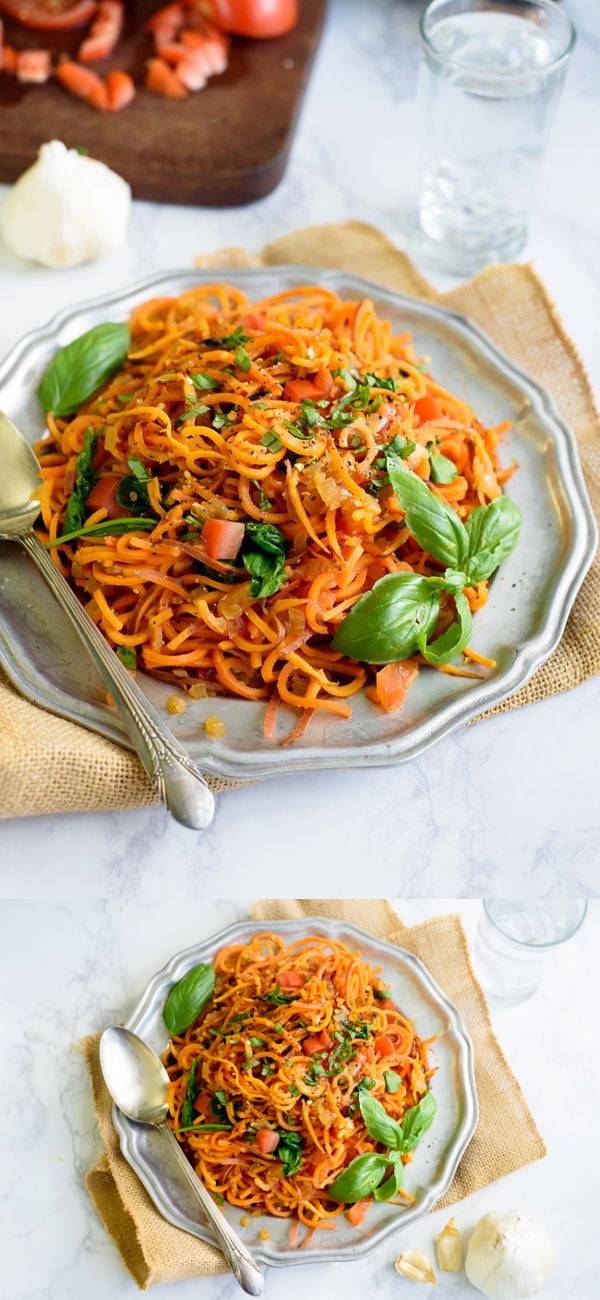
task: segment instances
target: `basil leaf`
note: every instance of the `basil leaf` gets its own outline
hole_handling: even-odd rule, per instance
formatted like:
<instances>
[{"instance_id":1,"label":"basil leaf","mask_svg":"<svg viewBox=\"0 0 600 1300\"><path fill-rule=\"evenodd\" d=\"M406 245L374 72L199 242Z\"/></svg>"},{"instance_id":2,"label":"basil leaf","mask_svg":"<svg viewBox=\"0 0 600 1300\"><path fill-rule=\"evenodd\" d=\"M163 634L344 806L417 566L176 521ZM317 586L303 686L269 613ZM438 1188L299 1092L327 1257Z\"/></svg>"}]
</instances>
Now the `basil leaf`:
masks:
<instances>
[{"instance_id":1,"label":"basil leaf","mask_svg":"<svg viewBox=\"0 0 600 1300\"><path fill-rule=\"evenodd\" d=\"M400 1158L395 1158L392 1163L392 1173L374 1192L374 1199L378 1202L383 1202L389 1200L401 1189L403 1181L403 1165Z\"/></svg>"},{"instance_id":2,"label":"basil leaf","mask_svg":"<svg viewBox=\"0 0 600 1300\"><path fill-rule=\"evenodd\" d=\"M236 350L234 356L234 362L245 373L249 372L252 366L252 359L246 348L242 343Z\"/></svg>"},{"instance_id":3,"label":"basil leaf","mask_svg":"<svg viewBox=\"0 0 600 1300\"><path fill-rule=\"evenodd\" d=\"M186 1095L182 1109L181 1115L182 1125L185 1127L193 1125L194 1121L194 1103L200 1090L196 1082L196 1074L199 1061L199 1057L195 1057L192 1062L189 1070L187 1082Z\"/></svg>"},{"instance_id":4,"label":"basil leaf","mask_svg":"<svg viewBox=\"0 0 600 1300\"><path fill-rule=\"evenodd\" d=\"M430 466L431 480L437 484L448 484L454 481L458 472L454 462L441 453L430 451Z\"/></svg>"},{"instance_id":5,"label":"basil leaf","mask_svg":"<svg viewBox=\"0 0 600 1300\"><path fill-rule=\"evenodd\" d=\"M193 1023L211 997L214 988L215 974L211 964L199 964L191 969L170 989L163 1012L163 1019L171 1034L181 1034Z\"/></svg>"},{"instance_id":6,"label":"basil leaf","mask_svg":"<svg viewBox=\"0 0 600 1300\"><path fill-rule=\"evenodd\" d=\"M66 509L64 525L66 532L77 530L83 527L87 512L87 500L96 481L97 477L93 469L93 459L99 435L99 432L90 427L85 431L83 447L77 458L74 487Z\"/></svg>"},{"instance_id":7,"label":"basil leaf","mask_svg":"<svg viewBox=\"0 0 600 1300\"><path fill-rule=\"evenodd\" d=\"M91 538L137 531L151 531L157 526L157 519L133 517L112 520L108 519L87 527L83 526L44 543L47 549L64 544L78 538Z\"/></svg>"},{"instance_id":8,"label":"basil leaf","mask_svg":"<svg viewBox=\"0 0 600 1300\"><path fill-rule=\"evenodd\" d=\"M399 1150L402 1155L410 1152L415 1149L421 1139L433 1123L437 1110L437 1103L432 1093L428 1090L416 1107L410 1108L405 1114L401 1125L402 1133L402 1138Z\"/></svg>"},{"instance_id":9,"label":"basil leaf","mask_svg":"<svg viewBox=\"0 0 600 1300\"><path fill-rule=\"evenodd\" d=\"M228 350L232 349L238 345L248 341L250 336L244 333L242 327L238 326L231 334L219 337L209 336L202 340L202 347L206 349L211 348L222 348Z\"/></svg>"},{"instance_id":10,"label":"basil leaf","mask_svg":"<svg viewBox=\"0 0 600 1300\"><path fill-rule=\"evenodd\" d=\"M384 1080L386 1093L393 1094L397 1092L402 1085L402 1078L394 1071L384 1071Z\"/></svg>"},{"instance_id":11,"label":"basil leaf","mask_svg":"<svg viewBox=\"0 0 600 1300\"><path fill-rule=\"evenodd\" d=\"M437 580L410 573L403 572L387 575L377 581L371 590L363 595L350 611L339 627L332 643L333 649L351 657L369 663L386 663L407 658L416 650L420 635L428 636L432 632L438 617L440 605L440 592Z\"/></svg>"},{"instance_id":12,"label":"basil leaf","mask_svg":"<svg viewBox=\"0 0 600 1300\"><path fill-rule=\"evenodd\" d=\"M437 498L423 480L406 468L400 458L388 452L387 457L387 468L393 490L400 506L405 512L405 522L411 533L426 552L443 565L456 569L460 569L468 551L468 536L465 528L455 511Z\"/></svg>"},{"instance_id":13,"label":"basil leaf","mask_svg":"<svg viewBox=\"0 0 600 1300\"><path fill-rule=\"evenodd\" d=\"M284 1176L291 1176L299 1170L302 1164L303 1146L301 1136L296 1132L292 1132L278 1127L277 1131L280 1135L280 1141L276 1150L276 1157L282 1161Z\"/></svg>"},{"instance_id":14,"label":"basil leaf","mask_svg":"<svg viewBox=\"0 0 600 1300\"><path fill-rule=\"evenodd\" d=\"M327 1189L327 1194L335 1200L346 1203L353 1203L364 1199L372 1194L374 1190L382 1182L388 1162L385 1157L372 1152L356 1157L350 1164L335 1180Z\"/></svg>"},{"instance_id":15,"label":"basil leaf","mask_svg":"<svg viewBox=\"0 0 600 1300\"><path fill-rule=\"evenodd\" d=\"M125 324L105 323L94 327L58 351L45 370L38 389L38 394L44 410L58 416L70 415L98 390L103 383L124 364L130 344L130 332Z\"/></svg>"},{"instance_id":16,"label":"basil leaf","mask_svg":"<svg viewBox=\"0 0 600 1300\"><path fill-rule=\"evenodd\" d=\"M285 539L279 528L270 524L250 522L246 525L241 557L245 568L252 578L250 593L252 597L265 599L278 591L288 578L285 569Z\"/></svg>"},{"instance_id":17,"label":"basil leaf","mask_svg":"<svg viewBox=\"0 0 600 1300\"><path fill-rule=\"evenodd\" d=\"M151 481L151 474L138 456L135 455L127 460L133 476L141 483L147 483Z\"/></svg>"},{"instance_id":18,"label":"basil leaf","mask_svg":"<svg viewBox=\"0 0 600 1300\"><path fill-rule=\"evenodd\" d=\"M116 652L123 665L128 669L133 671L136 667L136 655L134 649L128 646L120 645L116 647Z\"/></svg>"},{"instance_id":19,"label":"basil leaf","mask_svg":"<svg viewBox=\"0 0 600 1300\"><path fill-rule=\"evenodd\" d=\"M397 1150L402 1140L403 1134L402 1128L393 1118L389 1116L382 1104L367 1092L361 1091L359 1100L361 1113L369 1134L376 1141L393 1150Z\"/></svg>"},{"instance_id":20,"label":"basil leaf","mask_svg":"<svg viewBox=\"0 0 600 1300\"><path fill-rule=\"evenodd\" d=\"M117 503L132 514L138 514L145 516L153 509L148 494L147 484L150 480L150 476L146 479L141 479L133 474L122 479L116 487L115 496Z\"/></svg>"},{"instance_id":21,"label":"basil leaf","mask_svg":"<svg viewBox=\"0 0 600 1300\"><path fill-rule=\"evenodd\" d=\"M460 654L470 639L472 628L472 617L470 607L466 596L461 592L457 592L454 596L457 618L444 633L439 636L433 643L427 644L426 635L419 638L419 650L428 663L436 666L447 663Z\"/></svg>"},{"instance_id":22,"label":"basil leaf","mask_svg":"<svg viewBox=\"0 0 600 1300\"><path fill-rule=\"evenodd\" d=\"M220 382L206 372L199 372L190 376L192 382L195 388L200 391L217 390L220 386Z\"/></svg>"},{"instance_id":23,"label":"basil leaf","mask_svg":"<svg viewBox=\"0 0 600 1300\"><path fill-rule=\"evenodd\" d=\"M504 495L496 498L486 506L475 509L467 519L466 530L468 541L468 558L465 566L468 582L474 584L489 578L494 571L512 552L518 543L522 521L522 513L518 506L508 497Z\"/></svg>"}]
</instances>

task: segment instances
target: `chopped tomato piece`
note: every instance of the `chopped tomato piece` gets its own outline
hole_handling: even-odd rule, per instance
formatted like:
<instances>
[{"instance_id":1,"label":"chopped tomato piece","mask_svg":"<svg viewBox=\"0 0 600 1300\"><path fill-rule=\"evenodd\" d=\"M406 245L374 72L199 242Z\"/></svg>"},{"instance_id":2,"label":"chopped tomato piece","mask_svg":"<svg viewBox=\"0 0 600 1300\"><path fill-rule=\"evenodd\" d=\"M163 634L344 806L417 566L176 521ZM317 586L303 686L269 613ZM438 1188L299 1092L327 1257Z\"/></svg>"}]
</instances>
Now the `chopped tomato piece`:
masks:
<instances>
[{"instance_id":1,"label":"chopped tomato piece","mask_svg":"<svg viewBox=\"0 0 600 1300\"><path fill-rule=\"evenodd\" d=\"M308 1037L302 1042L302 1050L305 1055L309 1056L327 1051L332 1047L333 1041L327 1030L323 1030L320 1034Z\"/></svg>"},{"instance_id":2,"label":"chopped tomato piece","mask_svg":"<svg viewBox=\"0 0 600 1300\"><path fill-rule=\"evenodd\" d=\"M57 30L73 28L87 24L94 15L97 7L96 0L0 0L0 9L26 26L41 30Z\"/></svg>"},{"instance_id":3,"label":"chopped tomato piece","mask_svg":"<svg viewBox=\"0 0 600 1300\"><path fill-rule=\"evenodd\" d=\"M122 70L118 69L109 72L106 78L106 87L110 111L119 111L132 101L136 94L135 85L129 74Z\"/></svg>"},{"instance_id":4,"label":"chopped tomato piece","mask_svg":"<svg viewBox=\"0 0 600 1300\"><path fill-rule=\"evenodd\" d=\"M108 108L108 95L104 83L94 72L72 60L65 60L56 67L56 75L61 84L74 95L83 99L97 108Z\"/></svg>"},{"instance_id":5,"label":"chopped tomato piece","mask_svg":"<svg viewBox=\"0 0 600 1300\"><path fill-rule=\"evenodd\" d=\"M244 537L244 524L240 522L210 518L205 521L202 529L201 537L210 558L220 560L232 560L236 558Z\"/></svg>"},{"instance_id":6,"label":"chopped tomato piece","mask_svg":"<svg viewBox=\"0 0 600 1300\"><path fill-rule=\"evenodd\" d=\"M280 1135L272 1130L258 1130L256 1137L256 1144L259 1152L263 1155L270 1154L274 1152L279 1144L280 1139Z\"/></svg>"},{"instance_id":7,"label":"chopped tomato piece","mask_svg":"<svg viewBox=\"0 0 600 1300\"><path fill-rule=\"evenodd\" d=\"M398 1009L395 1003L390 999L386 999L379 1002L380 1008L384 1010L392 1010L397 1011Z\"/></svg>"},{"instance_id":8,"label":"chopped tomato piece","mask_svg":"<svg viewBox=\"0 0 600 1300\"><path fill-rule=\"evenodd\" d=\"M243 329L263 330L265 326L265 317L258 313L248 312L241 319L241 324Z\"/></svg>"},{"instance_id":9,"label":"chopped tomato piece","mask_svg":"<svg viewBox=\"0 0 600 1300\"><path fill-rule=\"evenodd\" d=\"M16 74L18 63L18 55L16 50L6 42L0 49L0 70L10 74Z\"/></svg>"},{"instance_id":10,"label":"chopped tomato piece","mask_svg":"<svg viewBox=\"0 0 600 1300\"><path fill-rule=\"evenodd\" d=\"M376 700L386 712L390 713L400 707L404 701L406 690L418 673L418 667L411 659L390 663L376 673L376 683L374 692Z\"/></svg>"},{"instance_id":11,"label":"chopped tomato piece","mask_svg":"<svg viewBox=\"0 0 600 1300\"><path fill-rule=\"evenodd\" d=\"M384 1057L388 1057L395 1054L395 1048L391 1038L385 1034L376 1038L374 1042L374 1049L377 1055Z\"/></svg>"},{"instance_id":12,"label":"chopped tomato piece","mask_svg":"<svg viewBox=\"0 0 600 1300\"><path fill-rule=\"evenodd\" d=\"M194 1102L194 1109L205 1118L209 1116L210 1112L211 1097L208 1092L201 1092Z\"/></svg>"},{"instance_id":13,"label":"chopped tomato piece","mask_svg":"<svg viewBox=\"0 0 600 1300\"><path fill-rule=\"evenodd\" d=\"M371 1203L370 1198L355 1203L345 1211L345 1216L355 1228L362 1224L365 1214Z\"/></svg>"},{"instance_id":14,"label":"chopped tomato piece","mask_svg":"<svg viewBox=\"0 0 600 1300\"><path fill-rule=\"evenodd\" d=\"M84 64L108 57L114 49L122 32L124 17L124 7L120 0L99 0L97 12L88 35L79 49L78 57Z\"/></svg>"},{"instance_id":15,"label":"chopped tomato piece","mask_svg":"<svg viewBox=\"0 0 600 1300\"><path fill-rule=\"evenodd\" d=\"M296 26L299 16L298 0L209 0L212 18L222 30L241 36L260 39L281 36L292 30Z\"/></svg>"},{"instance_id":16,"label":"chopped tomato piece","mask_svg":"<svg viewBox=\"0 0 600 1300\"><path fill-rule=\"evenodd\" d=\"M442 405L438 399L429 395L425 395L414 402L414 411L421 423L436 420L441 418L443 414Z\"/></svg>"},{"instance_id":17,"label":"chopped tomato piece","mask_svg":"<svg viewBox=\"0 0 600 1300\"><path fill-rule=\"evenodd\" d=\"M330 370L324 367L320 367L314 379L315 386L319 389L321 398L332 398L337 395L338 389L336 382Z\"/></svg>"},{"instance_id":18,"label":"chopped tomato piece","mask_svg":"<svg viewBox=\"0 0 600 1300\"><path fill-rule=\"evenodd\" d=\"M116 518L129 514L118 503L116 499L116 491L121 479L116 475L107 475L100 478L92 490L87 500L87 506L91 512L104 508L107 512L108 518Z\"/></svg>"},{"instance_id":19,"label":"chopped tomato piece","mask_svg":"<svg viewBox=\"0 0 600 1300\"><path fill-rule=\"evenodd\" d=\"M313 401L321 399L323 395L322 391L315 382L305 379L297 379L286 382L283 392L283 397L285 401L298 403L304 400L311 400Z\"/></svg>"},{"instance_id":20,"label":"chopped tomato piece","mask_svg":"<svg viewBox=\"0 0 600 1300\"><path fill-rule=\"evenodd\" d=\"M292 969L280 971L277 976L277 982L282 989L297 989L303 987L305 983L305 978L300 971Z\"/></svg>"},{"instance_id":21,"label":"chopped tomato piece","mask_svg":"<svg viewBox=\"0 0 600 1300\"><path fill-rule=\"evenodd\" d=\"M51 65L50 52L43 49L29 49L18 52L16 63L16 72L17 80L23 83L42 84L48 80L51 74Z\"/></svg>"},{"instance_id":22,"label":"chopped tomato piece","mask_svg":"<svg viewBox=\"0 0 600 1300\"><path fill-rule=\"evenodd\" d=\"M155 93L174 100L182 99L188 97L188 91L177 75L163 58L158 57L148 60L145 82L146 88Z\"/></svg>"}]
</instances>

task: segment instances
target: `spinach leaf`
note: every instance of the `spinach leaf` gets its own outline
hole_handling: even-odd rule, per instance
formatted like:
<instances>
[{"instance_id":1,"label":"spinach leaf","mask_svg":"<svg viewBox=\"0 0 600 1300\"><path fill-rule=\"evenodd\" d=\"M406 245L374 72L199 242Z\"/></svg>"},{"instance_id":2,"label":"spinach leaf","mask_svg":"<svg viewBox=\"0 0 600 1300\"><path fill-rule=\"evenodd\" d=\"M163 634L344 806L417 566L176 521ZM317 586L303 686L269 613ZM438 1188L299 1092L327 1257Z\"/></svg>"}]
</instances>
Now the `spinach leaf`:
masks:
<instances>
[{"instance_id":1,"label":"spinach leaf","mask_svg":"<svg viewBox=\"0 0 600 1300\"><path fill-rule=\"evenodd\" d=\"M181 1113L182 1126L186 1127L194 1124L194 1104L198 1095L199 1087L196 1082L196 1074L199 1061L199 1057L195 1057L192 1061L188 1075L186 1091L186 1095Z\"/></svg>"},{"instance_id":2,"label":"spinach leaf","mask_svg":"<svg viewBox=\"0 0 600 1300\"><path fill-rule=\"evenodd\" d=\"M278 1127L277 1131L280 1135L280 1141L276 1150L276 1157L282 1160L284 1176L292 1176L300 1169L302 1162L303 1145L300 1135L296 1132L292 1132Z\"/></svg>"},{"instance_id":3,"label":"spinach leaf","mask_svg":"<svg viewBox=\"0 0 600 1300\"><path fill-rule=\"evenodd\" d=\"M117 486L115 496L119 505L133 514L145 515L153 509L149 498L147 485L151 480L152 476L144 465L139 457L135 456L128 460L128 464L132 472L129 476L124 477Z\"/></svg>"},{"instance_id":4,"label":"spinach leaf","mask_svg":"<svg viewBox=\"0 0 600 1300\"><path fill-rule=\"evenodd\" d=\"M83 526L44 543L47 549L63 544L82 537L89 538L106 536L138 531L152 531L156 526L157 522L156 518L133 517L112 520L108 519L87 527Z\"/></svg>"},{"instance_id":5,"label":"spinach leaf","mask_svg":"<svg viewBox=\"0 0 600 1300\"><path fill-rule=\"evenodd\" d=\"M123 665L128 669L133 671L136 667L136 655L134 649L128 646L120 645L116 647L116 652Z\"/></svg>"},{"instance_id":6,"label":"spinach leaf","mask_svg":"<svg viewBox=\"0 0 600 1300\"><path fill-rule=\"evenodd\" d=\"M518 543L522 521L522 513L519 508L509 497L499 496L486 506L475 509L468 518L466 525L468 544L468 555L465 566L468 582L474 584L489 578L494 571L512 552Z\"/></svg>"},{"instance_id":7,"label":"spinach leaf","mask_svg":"<svg viewBox=\"0 0 600 1300\"><path fill-rule=\"evenodd\" d=\"M416 650L420 635L428 636L432 632L438 617L440 605L439 581L410 573L401 572L387 575L377 581L371 590L363 595L349 612L338 629L332 643L333 649L351 657L369 663L386 663L407 658Z\"/></svg>"},{"instance_id":8,"label":"spinach leaf","mask_svg":"<svg viewBox=\"0 0 600 1300\"><path fill-rule=\"evenodd\" d=\"M94 327L58 351L44 372L38 391L43 409L57 416L63 416L71 414L98 390L103 383L124 364L130 344L130 332L125 324L105 323Z\"/></svg>"},{"instance_id":9,"label":"spinach leaf","mask_svg":"<svg viewBox=\"0 0 600 1300\"><path fill-rule=\"evenodd\" d=\"M402 1139L399 1149L401 1154L406 1154L414 1150L424 1135L432 1125L437 1111L437 1103L432 1093L428 1090L416 1107L410 1108L404 1115L401 1126L402 1132Z\"/></svg>"},{"instance_id":10,"label":"spinach leaf","mask_svg":"<svg viewBox=\"0 0 600 1300\"><path fill-rule=\"evenodd\" d=\"M355 1158L346 1169L342 1171L328 1189L328 1195L335 1200L346 1203L354 1203L370 1196L383 1180L388 1163L387 1157L374 1153L368 1153Z\"/></svg>"},{"instance_id":11,"label":"spinach leaf","mask_svg":"<svg viewBox=\"0 0 600 1300\"><path fill-rule=\"evenodd\" d=\"M387 453L387 469L393 489L401 509L405 511L405 523L411 533L426 552L442 564L457 569L461 567L468 551L468 537L464 526L455 511L437 498L424 481L405 467L401 459L392 453Z\"/></svg>"},{"instance_id":12,"label":"spinach leaf","mask_svg":"<svg viewBox=\"0 0 600 1300\"><path fill-rule=\"evenodd\" d=\"M170 989L163 1012L164 1021L171 1034L180 1034L193 1023L211 997L214 988L215 974L211 964L199 964L194 967Z\"/></svg>"},{"instance_id":13,"label":"spinach leaf","mask_svg":"<svg viewBox=\"0 0 600 1300\"><path fill-rule=\"evenodd\" d=\"M374 1192L374 1199L378 1202L383 1202L389 1200L401 1189L403 1181L403 1164L400 1157L391 1157L392 1173Z\"/></svg>"},{"instance_id":14,"label":"spinach leaf","mask_svg":"<svg viewBox=\"0 0 600 1300\"><path fill-rule=\"evenodd\" d=\"M244 539L241 550L241 556L244 566L252 579L250 589L251 596L257 598L266 598L277 592L287 579L285 568L285 537L275 525L251 522L246 525Z\"/></svg>"},{"instance_id":15,"label":"spinach leaf","mask_svg":"<svg viewBox=\"0 0 600 1300\"><path fill-rule=\"evenodd\" d=\"M231 334L218 337L210 336L202 340L201 346L206 349L211 348L221 348L230 350L248 341L250 336L244 333L241 326L235 329Z\"/></svg>"},{"instance_id":16,"label":"spinach leaf","mask_svg":"<svg viewBox=\"0 0 600 1300\"><path fill-rule=\"evenodd\" d=\"M472 629L472 617L468 600L462 592L457 592L454 597L457 619L433 642L428 644L425 636L419 636L418 646L421 653L428 663L436 666L447 663L460 654L469 641Z\"/></svg>"},{"instance_id":17,"label":"spinach leaf","mask_svg":"<svg viewBox=\"0 0 600 1300\"><path fill-rule=\"evenodd\" d=\"M296 995L285 995L277 990L273 990L263 996L262 994L261 1001L266 1001L276 1006L286 1005L296 1000Z\"/></svg>"},{"instance_id":18,"label":"spinach leaf","mask_svg":"<svg viewBox=\"0 0 600 1300\"><path fill-rule=\"evenodd\" d=\"M458 472L454 463L447 457L441 453L431 450L429 455L431 479L435 484L448 484L454 481Z\"/></svg>"},{"instance_id":19,"label":"spinach leaf","mask_svg":"<svg viewBox=\"0 0 600 1300\"><path fill-rule=\"evenodd\" d=\"M368 1132L374 1140L393 1150L399 1150L403 1135L403 1131L400 1124L391 1117L380 1102L366 1092L360 1092L360 1110Z\"/></svg>"},{"instance_id":20,"label":"spinach leaf","mask_svg":"<svg viewBox=\"0 0 600 1300\"><path fill-rule=\"evenodd\" d=\"M384 1080L386 1093L391 1094L389 1095L396 1093L402 1085L402 1078L394 1071L384 1071Z\"/></svg>"},{"instance_id":21,"label":"spinach leaf","mask_svg":"<svg viewBox=\"0 0 600 1300\"><path fill-rule=\"evenodd\" d=\"M74 488L68 503L65 516L64 526L67 533L81 529L84 525L87 512L87 500L96 481L96 475L93 469L93 459L98 439L99 432L90 427L85 431L83 447L77 458Z\"/></svg>"}]
</instances>

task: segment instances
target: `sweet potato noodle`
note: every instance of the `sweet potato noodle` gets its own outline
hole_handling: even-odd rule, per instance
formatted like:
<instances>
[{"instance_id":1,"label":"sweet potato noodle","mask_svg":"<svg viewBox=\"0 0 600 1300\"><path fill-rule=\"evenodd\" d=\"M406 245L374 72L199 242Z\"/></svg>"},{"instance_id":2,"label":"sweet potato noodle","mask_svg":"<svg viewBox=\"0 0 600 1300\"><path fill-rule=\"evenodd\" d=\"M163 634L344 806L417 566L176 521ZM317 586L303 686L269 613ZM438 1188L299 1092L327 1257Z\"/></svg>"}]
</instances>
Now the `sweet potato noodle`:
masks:
<instances>
[{"instance_id":1,"label":"sweet potato noodle","mask_svg":"<svg viewBox=\"0 0 600 1300\"><path fill-rule=\"evenodd\" d=\"M146 475L143 512L156 526L113 536L83 536L50 552L81 593L90 614L114 647L126 647L140 668L198 696L217 693L267 703L265 734L273 736L277 706L283 701L300 712L294 739L316 710L349 718L352 697L374 678L372 669L331 649L334 632L353 605L381 576L403 570L429 575L441 569L411 536L385 473L382 450L395 437L409 452L405 463L462 517L497 497L512 470L499 468L498 442L507 425L485 429L466 402L441 388L415 354L409 334L395 335L368 299L350 302L319 286L298 287L252 304L234 285L214 284L141 304L130 319L132 342L126 365L71 419L48 418L49 437L37 446L43 468L42 515L45 541L65 533L65 511L75 483L77 457L89 429L93 430L95 483L84 528L135 509L135 494L115 493L121 483L131 484L131 459ZM283 538L279 588L265 597L254 595L243 557L220 559L206 545L206 520L274 525ZM432 448L456 469L450 482L431 482ZM472 610L486 602L486 582L466 590ZM408 664L406 683L417 673L418 658Z\"/></svg>"},{"instance_id":2,"label":"sweet potato noodle","mask_svg":"<svg viewBox=\"0 0 600 1300\"><path fill-rule=\"evenodd\" d=\"M163 1058L170 1078L169 1095L170 1125L180 1129L191 1069L195 1068L193 1119L214 1124L218 1118L231 1126L227 1131L178 1132L178 1139L209 1190L250 1213L296 1218L310 1229L328 1226L346 1207L328 1197L328 1188L354 1157L380 1149L365 1127L358 1102L361 1085L384 1104L386 1111L397 1121L425 1095L432 1072L427 1060L427 1044L419 1039L412 1024L396 1006L382 979L357 953L338 941L307 937L287 946L277 934L265 933L222 949L214 961L216 976L214 994L203 1012L183 1036L173 1038ZM291 1162L294 1172L285 1174L285 1135L292 1135L299 1157ZM386 1091L386 1071L398 1076L394 1093Z\"/></svg>"}]
</instances>

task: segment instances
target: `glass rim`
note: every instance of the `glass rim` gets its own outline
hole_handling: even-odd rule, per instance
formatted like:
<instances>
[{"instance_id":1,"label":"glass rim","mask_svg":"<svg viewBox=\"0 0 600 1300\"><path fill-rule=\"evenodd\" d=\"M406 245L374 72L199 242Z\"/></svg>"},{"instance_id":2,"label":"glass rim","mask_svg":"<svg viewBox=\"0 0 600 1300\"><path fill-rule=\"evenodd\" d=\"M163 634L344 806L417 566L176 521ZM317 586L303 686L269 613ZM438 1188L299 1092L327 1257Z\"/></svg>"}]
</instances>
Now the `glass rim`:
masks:
<instances>
[{"instance_id":1,"label":"glass rim","mask_svg":"<svg viewBox=\"0 0 600 1300\"><path fill-rule=\"evenodd\" d=\"M559 946L575 936L581 927L587 915L589 906L588 898L581 900L575 900L584 904L581 915L576 924L568 933L559 938L540 943L533 943L527 940L522 940L507 934L496 921L489 911L489 904L499 901L498 899L482 899L484 913L486 918L499 935L508 942L514 944L516 948L527 948L535 950L549 949ZM576 901L574 900L561 900L565 901Z\"/></svg>"},{"instance_id":2,"label":"glass rim","mask_svg":"<svg viewBox=\"0 0 600 1300\"><path fill-rule=\"evenodd\" d=\"M490 70L482 71L480 75L485 77L487 81L505 84L521 80L527 76L536 75L540 77L556 69L570 56L576 42L576 30L569 16L561 9L557 9L555 0L500 0L505 5L526 4L552 15L565 24L565 47L559 54L543 67L525 72L505 72ZM458 59L445 55L436 49L425 27L428 16L434 8L440 8L450 0L430 0L419 21L419 32L423 47L435 57L439 63L463 72L470 71L474 76L478 75ZM476 11L473 4L472 12Z\"/></svg>"}]
</instances>

